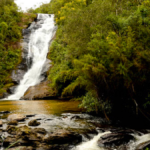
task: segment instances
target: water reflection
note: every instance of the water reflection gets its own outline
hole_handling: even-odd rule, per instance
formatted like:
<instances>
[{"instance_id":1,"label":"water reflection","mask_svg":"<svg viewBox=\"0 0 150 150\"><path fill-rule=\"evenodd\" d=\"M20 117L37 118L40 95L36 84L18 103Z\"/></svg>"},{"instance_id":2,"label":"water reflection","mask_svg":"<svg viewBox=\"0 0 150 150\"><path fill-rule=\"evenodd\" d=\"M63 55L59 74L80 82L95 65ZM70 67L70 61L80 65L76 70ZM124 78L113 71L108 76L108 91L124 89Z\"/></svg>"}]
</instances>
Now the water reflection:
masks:
<instances>
[{"instance_id":1,"label":"water reflection","mask_svg":"<svg viewBox=\"0 0 150 150\"><path fill-rule=\"evenodd\" d=\"M40 101L0 101L0 111L11 111L12 113L27 114L49 114L60 115L61 113L68 112L78 112L81 110L78 108L79 102L75 101L71 101L53 100L42 100Z\"/></svg>"}]
</instances>

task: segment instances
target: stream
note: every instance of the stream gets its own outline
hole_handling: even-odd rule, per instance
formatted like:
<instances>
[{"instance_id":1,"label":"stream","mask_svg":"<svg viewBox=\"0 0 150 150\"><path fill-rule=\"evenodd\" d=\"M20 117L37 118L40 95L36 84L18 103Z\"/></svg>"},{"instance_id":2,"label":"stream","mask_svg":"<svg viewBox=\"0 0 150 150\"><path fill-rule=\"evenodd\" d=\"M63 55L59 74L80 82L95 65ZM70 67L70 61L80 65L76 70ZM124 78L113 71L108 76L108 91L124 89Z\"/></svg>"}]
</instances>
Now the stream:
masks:
<instances>
[{"instance_id":1,"label":"stream","mask_svg":"<svg viewBox=\"0 0 150 150\"><path fill-rule=\"evenodd\" d=\"M42 100L38 101L34 100L36 101L0 101L0 113L1 119L3 122L3 127L0 128L0 132L2 129L6 130L8 126L7 124L9 116L10 115L16 114L25 115L27 116L25 120L23 122L19 122L18 126L16 127L21 127L25 125L27 126L30 121L34 119L38 120L41 124L37 127L39 128L43 128L49 133L54 133L59 130L65 130L77 133L81 135L82 137L82 142L76 145L72 145L68 147L61 150L138 150L137 147L138 146L149 141L150 137L150 131L148 130L147 129L147 133L143 133L140 131L134 131L133 129L133 133L129 133L135 138L134 140L130 140L127 144L118 146L118 147L114 146L110 148L108 147L99 147L97 142L101 137L105 136L115 131L112 130L118 130L117 132L120 130L115 127L111 126L106 120L98 117L87 114L82 112L82 110L78 108L79 102L77 101L73 101L51 100ZM3 135L4 138L8 136L8 135L5 131ZM2 113L6 111L9 111L9 113ZM2 146L1 150L4 150ZM9 149L12 150L16 150L14 149ZM60 150L58 149L53 149L56 150ZM31 127L34 128L36 127ZM131 129L126 129L129 130ZM23 149L18 149L21 150Z\"/></svg>"}]
</instances>

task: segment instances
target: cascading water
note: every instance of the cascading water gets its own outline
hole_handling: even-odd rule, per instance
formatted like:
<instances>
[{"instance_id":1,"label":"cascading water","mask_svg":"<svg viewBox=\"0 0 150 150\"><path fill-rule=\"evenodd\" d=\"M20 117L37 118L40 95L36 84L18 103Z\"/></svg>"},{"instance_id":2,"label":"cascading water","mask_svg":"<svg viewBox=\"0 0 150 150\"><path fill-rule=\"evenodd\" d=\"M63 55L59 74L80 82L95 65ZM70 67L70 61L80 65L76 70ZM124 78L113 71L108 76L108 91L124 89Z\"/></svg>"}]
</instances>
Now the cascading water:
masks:
<instances>
[{"instance_id":1,"label":"cascading water","mask_svg":"<svg viewBox=\"0 0 150 150\"><path fill-rule=\"evenodd\" d=\"M106 131L108 132L100 133L92 139L88 141L84 142L77 146L71 149L72 150L111 150L109 149L114 150L118 150L115 148L109 148L99 147L97 143L100 138L104 135L111 133L110 131ZM127 147L120 148L118 147L119 150L142 150L137 147L138 146L141 144L141 145L143 144L144 146L144 143L149 142L150 137L150 133L141 135L135 134L131 134L134 136L135 140L132 140L126 145Z\"/></svg>"},{"instance_id":2,"label":"cascading water","mask_svg":"<svg viewBox=\"0 0 150 150\"><path fill-rule=\"evenodd\" d=\"M101 138L100 137L111 132L108 132L110 131L104 133L100 133L91 140L86 142L84 142L80 145L70 150L104 150L104 148L102 148L98 147L97 141Z\"/></svg>"},{"instance_id":3,"label":"cascading water","mask_svg":"<svg viewBox=\"0 0 150 150\"><path fill-rule=\"evenodd\" d=\"M36 22L35 22L27 29L31 29L31 33L28 46L28 61L29 63L32 59L32 64L30 68L26 73L18 86L15 91L13 95L11 95L7 98L5 99L10 100L18 100L23 96L27 89L31 86L33 86L41 82L43 78L42 77L41 75L44 64L46 61L47 54L49 49L49 43L50 41L53 37L55 27L54 24L54 15L42 14L38 14L38 16L37 18L40 28L36 29L37 30L32 30L32 27L36 25Z\"/></svg>"}]
</instances>

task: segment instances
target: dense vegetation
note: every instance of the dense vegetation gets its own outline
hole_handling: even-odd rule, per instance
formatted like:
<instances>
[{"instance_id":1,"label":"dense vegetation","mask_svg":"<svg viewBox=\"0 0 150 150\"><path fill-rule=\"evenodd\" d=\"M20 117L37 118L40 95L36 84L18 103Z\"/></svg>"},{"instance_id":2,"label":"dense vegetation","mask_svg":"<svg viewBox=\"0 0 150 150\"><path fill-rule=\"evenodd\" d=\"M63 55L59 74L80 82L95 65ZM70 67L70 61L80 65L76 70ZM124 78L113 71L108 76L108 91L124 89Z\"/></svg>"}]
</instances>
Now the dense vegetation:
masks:
<instances>
[{"instance_id":1,"label":"dense vegetation","mask_svg":"<svg viewBox=\"0 0 150 150\"><path fill-rule=\"evenodd\" d=\"M58 95L64 96L68 96L70 95L82 100L81 106L86 107L88 111L96 111L97 113L102 110L107 118L112 115L116 117L122 115L127 116L127 114L141 114L148 119L148 114L144 111L149 108L150 92L150 44L150 0L79 0L53 0L48 4L44 4L35 10L30 9L31 12L51 13L55 13L55 21L58 28L55 39L51 45L49 58L53 61L53 66L49 73L49 78L52 82L51 86L54 88Z\"/></svg>"},{"instance_id":2,"label":"dense vegetation","mask_svg":"<svg viewBox=\"0 0 150 150\"><path fill-rule=\"evenodd\" d=\"M7 87L8 87L13 84L11 82L10 75L11 71L12 71L18 63L20 59L20 55L21 51L17 43L21 38L22 36L22 31L19 25L18 26L18 22L21 22L22 14L21 12L18 12L18 8L16 4L15 4L13 0L0 0L0 94L6 91Z\"/></svg>"},{"instance_id":3,"label":"dense vegetation","mask_svg":"<svg viewBox=\"0 0 150 150\"><path fill-rule=\"evenodd\" d=\"M5 93L9 87L13 85L13 83L10 76L12 71L17 65L21 60L21 47L19 43L21 38L22 38L22 29L32 20L29 18L33 18L33 15L30 15L24 14L20 11L18 7L14 2L14 0L0 0L0 97L2 97L2 93Z\"/></svg>"}]
</instances>

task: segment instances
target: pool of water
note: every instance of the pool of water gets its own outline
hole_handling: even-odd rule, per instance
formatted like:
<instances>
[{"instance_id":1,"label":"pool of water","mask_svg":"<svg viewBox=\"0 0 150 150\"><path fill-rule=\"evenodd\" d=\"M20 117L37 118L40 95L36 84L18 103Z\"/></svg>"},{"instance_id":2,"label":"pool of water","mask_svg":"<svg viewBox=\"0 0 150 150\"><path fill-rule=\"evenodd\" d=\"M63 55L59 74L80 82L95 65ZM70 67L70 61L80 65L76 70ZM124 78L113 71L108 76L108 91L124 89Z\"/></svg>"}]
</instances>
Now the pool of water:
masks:
<instances>
[{"instance_id":1,"label":"pool of water","mask_svg":"<svg viewBox=\"0 0 150 150\"><path fill-rule=\"evenodd\" d=\"M60 114L69 112L70 113L76 113L81 111L82 110L78 108L79 102L77 101L73 101L55 100L36 100L28 101L20 100L18 101L0 101L0 111L10 111L11 113L24 114L47 114L60 115Z\"/></svg>"}]
</instances>

